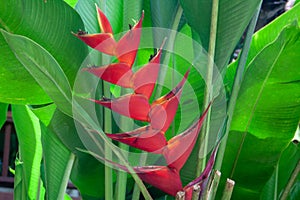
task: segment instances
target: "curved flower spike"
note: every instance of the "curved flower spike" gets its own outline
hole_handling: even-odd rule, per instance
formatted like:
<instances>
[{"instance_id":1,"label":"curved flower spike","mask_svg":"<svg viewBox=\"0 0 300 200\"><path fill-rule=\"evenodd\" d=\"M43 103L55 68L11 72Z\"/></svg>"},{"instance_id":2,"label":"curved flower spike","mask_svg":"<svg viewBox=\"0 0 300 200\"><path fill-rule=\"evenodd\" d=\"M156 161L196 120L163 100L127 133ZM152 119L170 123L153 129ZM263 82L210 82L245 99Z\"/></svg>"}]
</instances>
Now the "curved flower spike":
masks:
<instances>
[{"instance_id":1,"label":"curved flower spike","mask_svg":"<svg viewBox=\"0 0 300 200\"><path fill-rule=\"evenodd\" d=\"M129 65L125 63L115 63L108 65L99 67L95 67L83 68L83 71L87 71L104 80L111 83L127 88L132 88L136 94L141 94L145 95L149 99L151 96L157 79L160 66L160 60L162 52L162 48L164 44L164 41L157 54L150 60L150 62L141 68L135 73L134 73Z\"/></svg>"},{"instance_id":2,"label":"curved flower spike","mask_svg":"<svg viewBox=\"0 0 300 200\"><path fill-rule=\"evenodd\" d=\"M104 80L111 83L118 85L122 87L129 88L131 87L130 80L133 74L131 69L127 64L123 63L115 63L109 65L98 67L93 67L83 68L83 71L87 71Z\"/></svg>"},{"instance_id":3,"label":"curved flower spike","mask_svg":"<svg viewBox=\"0 0 300 200\"><path fill-rule=\"evenodd\" d=\"M175 196L176 196L177 192L182 190L182 184L179 173L177 170L166 166L145 166L143 167L137 167L133 169L140 174L138 174L141 179L145 182L157 188L170 195Z\"/></svg>"},{"instance_id":4,"label":"curved flower spike","mask_svg":"<svg viewBox=\"0 0 300 200\"><path fill-rule=\"evenodd\" d=\"M115 56L118 58L119 62L127 63L130 66L132 66L135 60L136 55L137 51L140 41L141 33L142 21L144 17L144 11L143 11L140 19L139 22L132 27L119 41L116 48L115 52Z\"/></svg>"},{"instance_id":5,"label":"curved flower spike","mask_svg":"<svg viewBox=\"0 0 300 200\"><path fill-rule=\"evenodd\" d=\"M176 113L182 89L189 72L189 70L185 75L182 81L170 92L152 103L151 108L148 102L149 99L145 96L141 94L130 94L122 96L118 98L114 99L105 98L100 100L96 100L90 99L94 102L110 109L113 111L125 116L129 117L133 119L150 122L151 127L157 130L166 131L170 125Z\"/></svg>"},{"instance_id":6,"label":"curved flower spike","mask_svg":"<svg viewBox=\"0 0 300 200\"><path fill-rule=\"evenodd\" d=\"M206 188L207 186L208 179L213 169L218 148L219 148L219 142L211 154L209 159L207 163L205 168L199 177L192 181L182 189L185 191L185 196L186 200L188 200L192 199L193 186L197 184L199 184L201 189L200 193L200 197L201 195Z\"/></svg>"},{"instance_id":7,"label":"curved flower spike","mask_svg":"<svg viewBox=\"0 0 300 200\"><path fill-rule=\"evenodd\" d=\"M150 111L150 106L148 102L148 100L144 95L134 94L128 94L130 95L125 95L115 99L109 99L104 97L103 99L99 100L89 99L94 102L108 108L120 114L137 120L144 121L149 121L148 117L149 109Z\"/></svg>"},{"instance_id":8,"label":"curved flower spike","mask_svg":"<svg viewBox=\"0 0 300 200\"><path fill-rule=\"evenodd\" d=\"M134 74L131 80L131 84L133 89L136 94L142 94L146 96L149 99L151 96L157 80L160 67L160 60L162 53L162 47L164 46L165 40L164 40L159 50L155 56L150 60L150 62L141 68L135 73Z\"/></svg>"},{"instance_id":9,"label":"curved flower spike","mask_svg":"<svg viewBox=\"0 0 300 200\"><path fill-rule=\"evenodd\" d=\"M156 154L161 153L162 148L167 145L167 142L165 138L164 133L158 130L152 129L151 126L145 126L132 131L123 133L115 134L106 134L108 137L112 139L126 144L133 147L149 152L158 153Z\"/></svg>"},{"instance_id":10,"label":"curved flower spike","mask_svg":"<svg viewBox=\"0 0 300 200\"><path fill-rule=\"evenodd\" d=\"M144 16L144 11L138 23L130 30L117 42L114 40L112 28L107 18L101 10L96 5L98 20L100 28L103 33L95 34L88 34L84 32L80 31L74 35L80 39L84 42L89 46L99 51L109 55L116 56L120 62L125 63L132 67L133 63L134 63L137 51L140 41L142 23Z\"/></svg>"},{"instance_id":11,"label":"curved flower spike","mask_svg":"<svg viewBox=\"0 0 300 200\"><path fill-rule=\"evenodd\" d=\"M173 120L175 116L178 106L182 92L183 85L184 85L189 74L190 70L188 70L181 81L174 89L164 96L156 100L152 103L151 108L149 115L150 120L151 122L151 126L156 129L163 130L161 131L166 132Z\"/></svg>"},{"instance_id":12,"label":"curved flower spike","mask_svg":"<svg viewBox=\"0 0 300 200\"><path fill-rule=\"evenodd\" d=\"M200 184L201 192L204 191L207 185L207 181L212 171L215 161L216 155L219 145L219 143L213 151L204 170L199 177L192 181L183 188L179 173L181 171L169 166L151 166L133 167L133 169L143 181L155 187L172 196L176 196L177 192L181 191L185 191L185 200L192 200L193 185ZM108 162L127 172L129 172L127 168L122 165L106 159L97 155L97 158Z\"/></svg>"},{"instance_id":13,"label":"curved flower spike","mask_svg":"<svg viewBox=\"0 0 300 200\"><path fill-rule=\"evenodd\" d=\"M113 36L113 31L110 23L105 15L97 5L95 4L97 12L97 17L99 25L101 32L106 33L112 34Z\"/></svg>"},{"instance_id":14,"label":"curved flower spike","mask_svg":"<svg viewBox=\"0 0 300 200\"><path fill-rule=\"evenodd\" d=\"M211 104L209 104L209 105L199 119L191 126L185 131L182 133L174 137L168 141L168 145L164 148L163 153L164 156L169 167L179 170L182 168L189 156L192 151L197 139L204 120L206 116Z\"/></svg>"}]
</instances>

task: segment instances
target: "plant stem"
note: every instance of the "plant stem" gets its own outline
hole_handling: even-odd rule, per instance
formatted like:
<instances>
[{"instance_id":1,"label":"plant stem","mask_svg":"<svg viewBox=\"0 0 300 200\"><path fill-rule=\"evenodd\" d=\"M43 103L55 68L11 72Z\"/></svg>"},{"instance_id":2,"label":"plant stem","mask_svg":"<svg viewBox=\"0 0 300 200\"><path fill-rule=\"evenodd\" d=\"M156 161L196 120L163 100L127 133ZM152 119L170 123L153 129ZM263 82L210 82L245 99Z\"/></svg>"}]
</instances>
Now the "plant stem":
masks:
<instances>
[{"instance_id":1,"label":"plant stem","mask_svg":"<svg viewBox=\"0 0 300 200\"><path fill-rule=\"evenodd\" d=\"M220 171L216 170L214 174L213 179L208 191L207 199L210 200L216 199L215 198L215 197L218 187L220 181L221 173Z\"/></svg>"},{"instance_id":2,"label":"plant stem","mask_svg":"<svg viewBox=\"0 0 300 200\"><path fill-rule=\"evenodd\" d=\"M218 14L219 0L213 0L212 3L211 25L210 28L210 37L208 53L208 62L207 66L206 83L206 87L204 95L203 108L203 110L205 110L211 101L212 97L211 98L212 84L213 74L214 62L215 52L216 40L217 30ZM208 137L205 136L207 136L209 131L210 117L211 109L209 109L206 120L204 122L203 127L201 131L200 144L204 144L203 153L203 154L201 152L202 148L199 148L199 154L197 166L197 173L196 171L197 176L199 176L205 167L206 161L205 157L207 153L207 146L208 140L207 142ZM203 159L200 158L203 157Z\"/></svg>"},{"instance_id":3,"label":"plant stem","mask_svg":"<svg viewBox=\"0 0 300 200\"><path fill-rule=\"evenodd\" d=\"M201 186L198 184L194 185L193 187L192 200L198 200L199 198L199 197L201 190Z\"/></svg>"},{"instance_id":4,"label":"plant stem","mask_svg":"<svg viewBox=\"0 0 300 200\"><path fill-rule=\"evenodd\" d=\"M117 174L117 178L115 188L115 198L113 199L120 200L124 200L126 196L126 191L127 177L127 173L123 171L118 171ZM121 143L119 143L119 148L124 150L126 151L130 150L129 149L128 145ZM125 158L127 158L127 155L124 155Z\"/></svg>"},{"instance_id":5,"label":"plant stem","mask_svg":"<svg viewBox=\"0 0 300 200\"><path fill-rule=\"evenodd\" d=\"M66 190L69 179L71 173L75 158L75 155L72 153L70 153L69 159L66 167L64 175L62 180L60 189L59 194L57 197L57 199L64 199L65 191Z\"/></svg>"},{"instance_id":6,"label":"plant stem","mask_svg":"<svg viewBox=\"0 0 300 200\"><path fill-rule=\"evenodd\" d=\"M284 200L287 199L287 198L294 183L296 179L299 174L300 170L300 160L299 160L296 167L293 172L286 187L285 188L280 199L280 200Z\"/></svg>"},{"instance_id":7,"label":"plant stem","mask_svg":"<svg viewBox=\"0 0 300 200\"><path fill-rule=\"evenodd\" d=\"M177 193L175 199L176 200L185 200L185 192L181 191L180 191L178 192Z\"/></svg>"},{"instance_id":8,"label":"plant stem","mask_svg":"<svg viewBox=\"0 0 300 200\"><path fill-rule=\"evenodd\" d=\"M135 184L132 197L132 200L139 200L140 198L139 199L140 195L140 190L137 184ZM139 164L140 166L144 166L146 162L147 158L147 154L142 154L140 158L140 162Z\"/></svg>"},{"instance_id":9,"label":"plant stem","mask_svg":"<svg viewBox=\"0 0 300 200\"><path fill-rule=\"evenodd\" d=\"M115 187L115 199L118 200L124 200L126 196L126 191L127 177L127 173L122 171L118 171L117 175L117 179ZM132 129L133 127L133 126L127 118L123 116L120 116L120 131L118 132L122 132L125 130ZM120 142L119 143L119 148L124 150L124 152L128 152L129 150L129 146ZM125 90L127 89L122 89L121 94L121 95L125 95L127 91ZM128 158L128 154L124 153L124 158L126 159Z\"/></svg>"},{"instance_id":10,"label":"plant stem","mask_svg":"<svg viewBox=\"0 0 300 200\"><path fill-rule=\"evenodd\" d=\"M113 172L111 167L105 161L105 199L113 199L113 177ZM104 130L106 133L110 133L112 132L111 111L107 109L104 109ZM110 147L109 147L106 142L104 146L105 152L105 159L110 160L112 160L112 152ZM104 96L108 97L112 96L110 94L110 84L103 82L103 86Z\"/></svg>"},{"instance_id":11,"label":"plant stem","mask_svg":"<svg viewBox=\"0 0 300 200\"><path fill-rule=\"evenodd\" d=\"M254 32L257 21L259 15L262 2L263 1L261 1L254 15L251 20L247 31L243 49L242 50L238 64L236 73L233 86L228 109L227 114L228 118L226 131L224 137L221 142L217 157L216 162L215 168L219 170L221 169L221 167L224 155L228 137L229 129L230 131L230 126L234 110L240 87L241 85L244 73L251 42L252 40L252 36Z\"/></svg>"},{"instance_id":12,"label":"plant stem","mask_svg":"<svg viewBox=\"0 0 300 200\"><path fill-rule=\"evenodd\" d=\"M174 43L176 36L176 35L180 21L183 11L182 7L179 4L178 7L174 20L172 27L172 30L177 30L175 31L171 31L170 35L167 42L166 47L165 49L170 50L172 50L174 47ZM161 68L158 79L158 83L163 83L164 80L167 72L167 68ZM155 98L153 99L158 99L161 95L163 86L161 85L157 85L157 88L155 94ZM166 52L163 62L161 63L167 66L168 66L171 54L169 51L167 54Z\"/></svg>"},{"instance_id":13,"label":"plant stem","mask_svg":"<svg viewBox=\"0 0 300 200\"><path fill-rule=\"evenodd\" d=\"M223 194L222 198L220 199L223 200L230 200L231 198L231 197L235 183L233 180L227 179Z\"/></svg>"}]
</instances>

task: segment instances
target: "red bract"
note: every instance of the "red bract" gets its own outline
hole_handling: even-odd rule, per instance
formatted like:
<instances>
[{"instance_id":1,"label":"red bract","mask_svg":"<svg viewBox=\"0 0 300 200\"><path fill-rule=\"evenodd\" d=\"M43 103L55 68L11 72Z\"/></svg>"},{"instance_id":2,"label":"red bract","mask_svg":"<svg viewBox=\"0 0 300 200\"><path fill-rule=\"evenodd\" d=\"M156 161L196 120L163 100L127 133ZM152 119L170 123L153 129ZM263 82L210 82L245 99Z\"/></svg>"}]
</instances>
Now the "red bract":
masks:
<instances>
[{"instance_id":1,"label":"red bract","mask_svg":"<svg viewBox=\"0 0 300 200\"><path fill-rule=\"evenodd\" d=\"M135 72L132 71L132 66L135 60L136 55L140 40L142 22L144 14L136 25L130 30L117 42L114 40L112 28L107 18L101 10L97 7L99 25L102 33L98 34L88 34L82 31L79 32L75 35L87 44L101 52L118 57L119 62L99 67L84 68L83 70L93 74L103 80L122 87L133 89L133 93L124 95L118 98L110 99L104 97L100 100L90 99L92 101L120 114L131 118L137 120L148 122L149 124L145 126L129 132L115 134L105 133L109 138L126 144L144 151L162 155L168 166L150 166L132 167L139 177L144 181L158 188L168 194L174 196L180 191L185 191L187 200L192 198L193 185L200 184L202 189L205 188L206 181L212 169L214 162L217 148L213 151L206 167L200 177L199 177L183 188L180 178L180 171L190 155L194 147L204 120L211 105L208 106L200 117L183 132L167 141L165 135L176 114L184 85L188 77L190 70L187 70L183 78L174 89L165 95L155 100L150 105L149 101L155 86L160 68L160 60L164 43L154 57L144 66ZM128 172L126 167L100 157L100 159L107 161Z\"/></svg>"},{"instance_id":2,"label":"red bract","mask_svg":"<svg viewBox=\"0 0 300 200\"><path fill-rule=\"evenodd\" d=\"M127 32L117 43L114 38L112 29L110 24L107 18L101 10L96 6L99 25L102 33L96 34L87 34L86 32L80 31L74 35L91 47L99 51L107 54L112 55L117 57L120 63L124 63L131 67L133 65L136 55L140 40L142 23L144 15L143 13L138 23L134 25L132 29Z\"/></svg>"}]
</instances>

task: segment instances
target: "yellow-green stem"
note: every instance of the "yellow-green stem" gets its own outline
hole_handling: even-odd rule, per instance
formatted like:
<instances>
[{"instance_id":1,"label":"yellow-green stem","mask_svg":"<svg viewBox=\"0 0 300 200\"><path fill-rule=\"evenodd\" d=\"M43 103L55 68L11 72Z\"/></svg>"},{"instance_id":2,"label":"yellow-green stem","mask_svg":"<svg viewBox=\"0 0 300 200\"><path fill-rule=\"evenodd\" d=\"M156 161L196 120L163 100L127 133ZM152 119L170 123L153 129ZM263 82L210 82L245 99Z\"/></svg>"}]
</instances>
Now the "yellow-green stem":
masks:
<instances>
[{"instance_id":1,"label":"yellow-green stem","mask_svg":"<svg viewBox=\"0 0 300 200\"><path fill-rule=\"evenodd\" d=\"M213 0L212 3L211 25L210 28L210 37L208 53L208 62L207 67L206 82L206 86L204 99L203 104L203 111L208 106L212 99L212 84L213 74L214 64L215 50L216 42L217 28L218 16L219 0ZM203 125L203 127L201 131L200 144L205 146L202 147L204 148L199 148L199 151L197 167L197 176L199 176L205 167L206 163L206 161L205 157L207 154L207 148L209 127L210 121L211 109L209 109L206 119Z\"/></svg>"},{"instance_id":2,"label":"yellow-green stem","mask_svg":"<svg viewBox=\"0 0 300 200\"><path fill-rule=\"evenodd\" d=\"M217 157L216 162L215 168L219 170L221 169L221 167L224 155L228 137L229 129L230 131L230 126L237 98L239 90L241 85L247 59L248 54L250 47L251 42L253 33L254 33L255 27L259 14L262 1L261 1L249 25L246 35L246 37L244 45L240 58L238 62L237 72L236 73L231 95L228 109L227 114L228 118L226 131L224 137L221 142Z\"/></svg>"}]
</instances>

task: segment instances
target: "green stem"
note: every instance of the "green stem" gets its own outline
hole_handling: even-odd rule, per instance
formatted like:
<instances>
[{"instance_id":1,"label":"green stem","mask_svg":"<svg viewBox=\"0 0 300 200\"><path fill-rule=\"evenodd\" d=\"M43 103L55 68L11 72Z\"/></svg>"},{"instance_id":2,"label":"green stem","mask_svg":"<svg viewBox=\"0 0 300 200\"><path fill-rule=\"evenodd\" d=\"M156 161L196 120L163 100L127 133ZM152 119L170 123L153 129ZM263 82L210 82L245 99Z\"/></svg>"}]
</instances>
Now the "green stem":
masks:
<instances>
[{"instance_id":1,"label":"green stem","mask_svg":"<svg viewBox=\"0 0 300 200\"><path fill-rule=\"evenodd\" d=\"M140 195L140 190L137 184L135 184L132 197L132 200L139 200L140 198L139 199ZM140 162L139 164L140 166L144 166L146 162L147 158L147 154L142 154L140 158Z\"/></svg>"},{"instance_id":2,"label":"green stem","mask_svg":"<svg viewBox=\"0 0 300 200\"><path fill-rule=\"evenodd\" d=\"M207 199L210 200L216 199L215 198L215 197L218 187L220 181L221 173L220 171L216 170L214 174L212 182L209 188L208 193Z\"/></svg>"},{"instance_id":3,"label":"green stem","mask_svg":"<svg viewBox=\"0 0 300 200\"><path fill-rule=\"evenodd\" d=\"M113 171L111 167L110 168L107 162L105 165L105 199L113 199ZM104 131L107 133L111 133L112 131L112 125L111 118L112 120L111 111L107 109L106 109L104 109ZM105 159L110 160L112 160L112 152L110 147L106 142L104 146L105 152ZM110 94L110 84L106 83L103 82L103 86L104 96L108 97L112 96Z\"/></svg>"},{"instance_id":4,"label":"green stem","mask_svg":"<svg viewBox=\"0 0 300 200\"><path fill-rule=\"evenodd\" d=\"M279 165L277 165L275 171L275 178L274 193L274 199L278 199L277 192L278 194L278 177L279 169Z\"/></svg>"},{"instance_id":5,"label":"green stem","mask_svg":"<svg viewBox=\"0 0 300 200\"><path fill-rule=\"evenodd\" d=\"M115 199L118 200L124 200L126 196L126 191L127 177L127 173L123 171L118 171L117 175L117 179L115 187ZM127 118L123 116L120 116L120 128L119 132L123 132L125 130L130 130L134 127L133 126ZM128 152L129 150L129 146L120 142L119 143L119 148L124 150L124 152ZM122 88L121 95L125 95L127 92L127 90ZM124 158L126 159L128 158L128 154L124 153Z\"/></svg>"},{"instance_id":6,"label":"green stem","mask_svg":"<svg viewBox=\"0 0 300 200\"><path fill-rule=\"evenodd\" d=\"M218 16L219 0L213 0L212 3L211 28L210 26L210 37L208 53L208 62L207 66L206 83L206 87L204 95L203 110L207 108L212 99L211 93L212 89L213 70L214 66L215 49L216 43L217 28ZM207 137L209 130L211 108L209 111L207 117L203 125L201 132L200 144L204 144L203 153L202 152L202 148L199 148L199 154L197 166L197 176L199 176L205 167L206 161L205 157L207 154L207 149L208 137Z\"/></svg>"},{"instance_id":7,"label":"green stem","mask_svg":"<svg viewBox=\"0 0 300 200\"><path fill-rule=\"evenodd\" d=\"M224 155L228 137L228 135L233 114L236 102L239 90L241 85L246 64L249 50L256 24L259 14L262 2L263 1L261 1L251 21L250 22L246 35L244 46L242 50L240 58L238 62L237 72L236 73L233 86L232 93L230 98L229 105L227 113L228 118L226 131L224 137L221 142L217 157L216 162L215 168L219 170L221 169L221 167Z\"/></svg>"},{"instance_id":8,"label":"green stem","mask_svg":"<svg viewBox=\"0 0 300 200\"><path fill-rule=\"evenodd\" d=\"M167 50L172 50L174 47L175 40L177 33L178 28L183 11L182 7L179 4L176 13L172 27L172 30L176 30L171 32L167 42L166 47ZM159 75L158 81L159 83L163 83L167 72L167 68L161 68ZM158 99L161 95L163 86L161 85L157 85L157 88L155 94L155 98L153 99ZM170 60L171 52L167 52L162 63L163 64L167 66L168 65Z\"/></svg>"},{"instance_id":9,"label":"green stem","mask_svg":"<svg viewBox=\"0 0 300 200\"><path fill-rule=\"evenodd\" d=\"M60 189L59 194L57 198L58 199L64 199L65 191L66 190L69 179L71 173L75 158L75 155L72 153L70 153L70 155L65 171L65 173L60 186L61 186Z\"/></svg>"},{"instance_id":10,"label":"green stem","mask_svg":"<svg viewBox=\"0 0 300 200\"><path fill-rule=\"evenodd\" d=\"M299 160L296 167L293 172L286 187L285 188L280 199L280 200L284 200L287 199L288 196L292 187L293 186L296 179L299 174L300 170L300 160Z\"/></svg>"},{"instance_id":11,"label":"green stem","mask_svg":"<svg viewBox=\"0 0 300 200\"><path fill-rule=\"evenodd\" d=\"M230 200L231 198L231 197L235 183L235 182L229 179L227 179L225 187L222 198L220 199L223 200Z\"/></svg>"},{"instance_id":12,"label":"green stem","mask_svg":"<svg viewBox=\"0 0 300 200\"><path fill-rule=\"evenodd\" d=\"M126 196L126 191L127 177L127 173L122 171L118 171L117 174L117 178L115 188L115 199L118 200L124 200ZM119 143L119 148L124 150L127 151L129 150L129 146L125 144L121 143ZM127 155L124 155L125 158L127 158Z\"/></svg>"}]
</instances>

